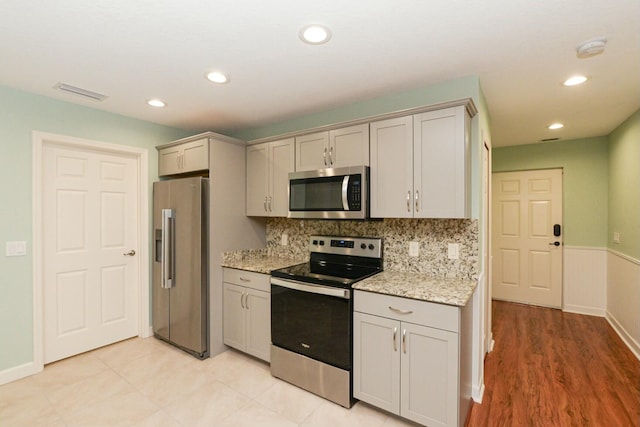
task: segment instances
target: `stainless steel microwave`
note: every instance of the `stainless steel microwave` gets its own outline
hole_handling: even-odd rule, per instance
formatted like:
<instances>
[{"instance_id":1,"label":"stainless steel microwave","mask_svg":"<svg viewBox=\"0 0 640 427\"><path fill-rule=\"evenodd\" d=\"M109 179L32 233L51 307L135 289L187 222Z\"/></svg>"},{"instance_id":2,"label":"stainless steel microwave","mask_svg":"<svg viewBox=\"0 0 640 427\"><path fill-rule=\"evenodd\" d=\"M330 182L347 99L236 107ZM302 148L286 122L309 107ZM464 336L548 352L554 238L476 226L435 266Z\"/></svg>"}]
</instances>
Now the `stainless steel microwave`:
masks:
<instances>
[{"instance_id":1,"label":"stainless steel microwave","mask_svg":"<svg viewBox=\"0 0 640 427\"><path fill-rule=\"evenodd\" d=\"M352 167L334 168L289 173L289 218L322 219L364 219L369 217L369 166Z\"/></svg>"}]
</instances>

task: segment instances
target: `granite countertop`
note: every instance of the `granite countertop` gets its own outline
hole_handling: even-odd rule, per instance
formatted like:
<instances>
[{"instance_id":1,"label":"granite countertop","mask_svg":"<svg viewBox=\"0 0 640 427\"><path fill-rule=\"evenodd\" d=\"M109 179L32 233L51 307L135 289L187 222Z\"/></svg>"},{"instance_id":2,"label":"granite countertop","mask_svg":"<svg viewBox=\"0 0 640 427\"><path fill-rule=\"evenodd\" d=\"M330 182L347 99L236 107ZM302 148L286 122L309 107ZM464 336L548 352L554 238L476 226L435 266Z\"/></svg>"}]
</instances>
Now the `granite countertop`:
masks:
<instances>
[{"instance_id":1,"label":"granite countertop","mask_svg":"<svg viewBox=\"0 0 640 427\"><path fill-rule=\"evenodd\" d=\"M443 278L431 276L423 273L409 272L384 271L373 276L353 284L353 289L414 299L463 307L468 303L477 285L477 281L465 279Z\"/></svg>"},{"instance_id":2,"label":"granite countertop","mask_svg":"<svg viewBox=\"0 0 640 427\"><path fill-rule=\"evenodd\" d=\"M293 258L292 257L269 253L266 249L254 249L250 250L243 250L223 253L222 267L233 268L248 271L266 274L270 274L272 270L274 270L302 263L308 261L308 259Z\"/></svg>"}]
</instances>

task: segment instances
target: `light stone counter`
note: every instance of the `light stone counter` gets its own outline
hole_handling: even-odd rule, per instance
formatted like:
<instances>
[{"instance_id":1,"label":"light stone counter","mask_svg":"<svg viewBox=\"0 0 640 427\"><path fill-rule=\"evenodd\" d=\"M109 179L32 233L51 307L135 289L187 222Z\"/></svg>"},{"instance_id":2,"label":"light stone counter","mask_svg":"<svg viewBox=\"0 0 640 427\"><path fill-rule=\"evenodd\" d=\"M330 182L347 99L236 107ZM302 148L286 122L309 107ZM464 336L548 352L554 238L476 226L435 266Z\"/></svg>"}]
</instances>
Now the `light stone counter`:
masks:
<instances>
[{"instance_id":1,"label":"light stone counter","mask_svg":"<svg viewBox=\"0 0 640 427\"><path fill-rule=\"evenodd\" d=\"M293 258L286 255L274 253L266 249L256 249L235 251L223 253L222 267L234 268L237 269L265 274L269 274L274 270L302 263L308 261L308 259Z\"/></svg>"},{"instance_id":2,"label":"light stone counter","mask_svg":"<svg viewBox=\"0 0 640 427\"><path fill-rule=\"evenodd\" d=\"M422 273L410 272L384 271L373 276L353 284L353 289L414 299L463 307L468 303L477 285L476 281L461 279L436 277Z\"/></svg>"}]
</instances>

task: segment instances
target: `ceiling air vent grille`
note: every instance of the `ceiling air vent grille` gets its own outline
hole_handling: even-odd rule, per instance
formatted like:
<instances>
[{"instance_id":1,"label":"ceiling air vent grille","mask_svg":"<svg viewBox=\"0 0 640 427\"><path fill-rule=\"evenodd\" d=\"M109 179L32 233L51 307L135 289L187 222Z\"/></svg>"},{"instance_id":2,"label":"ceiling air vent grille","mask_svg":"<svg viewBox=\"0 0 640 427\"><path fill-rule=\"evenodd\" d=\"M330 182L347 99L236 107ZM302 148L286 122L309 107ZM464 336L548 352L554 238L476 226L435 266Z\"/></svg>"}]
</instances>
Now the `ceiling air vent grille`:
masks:
<instances>
[{"instance_id":1,"label":"ceiling air vent grille","mask_svg":"<svg viewBox=\"0 0 640 427\"><path fill-rule=\"evenodd\" d=\"M102 94L91 91L70 85L62 83L57 83L53 88L63 92L91 99L97 101L102 101L108 97Z\"/></svg>"}]
</instances>

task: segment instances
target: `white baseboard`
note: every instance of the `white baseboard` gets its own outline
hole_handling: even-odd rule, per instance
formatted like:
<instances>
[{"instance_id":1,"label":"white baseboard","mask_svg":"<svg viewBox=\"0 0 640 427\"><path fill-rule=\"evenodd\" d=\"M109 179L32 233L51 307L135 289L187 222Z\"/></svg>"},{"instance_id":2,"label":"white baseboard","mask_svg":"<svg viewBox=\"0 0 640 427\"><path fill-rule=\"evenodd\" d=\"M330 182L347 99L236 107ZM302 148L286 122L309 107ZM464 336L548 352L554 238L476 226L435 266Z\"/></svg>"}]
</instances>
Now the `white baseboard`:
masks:
<instances>
[{"instance_id":1,"label":"white baseboard","mask_svg":"<svg viewBox=\"0 0 640 427\"><path fill-rule=\"evenodd\" d=\"M28 363L7 369L3 371L0 371L0 385L4 384L24 378L39 373L34 362L28 362Z\"/></svg>"},{"instance_id":2,"label":"white baseboard","mask_svg":"<svg viewBox=\"0 0 640 427\"><path fill-rule=\"evenodd\" d=\"M602 317L606 317L606 310L601 308L597 308L577 305L569 305L565 304L563 307L563 311L566 312L580 314L595 316Z\"/></svg>"},{"instance_id":3,"label":"white baseboard","mask_svg":"<svg viewBox=\"0 0 640 427\"><path fill-rule=\"evenodd\" d=\"M485 385L483 382L480 387L474 386L472 389L472 398L475 403L481 404L482 402L483 397L485 389Z\"/></svg>"},{"instance_id":4,"label":"white baseboard","mask_svg":"<svg viewBox=\"0 0 640 427\"><path fill-rule=\"evenodd\" d=\"M606 318L607 320L614 330L620 337L635 356L636 358L640 360L640 345L625 329L610 312L606 312Z\"/></svg>"}]
</instances>

